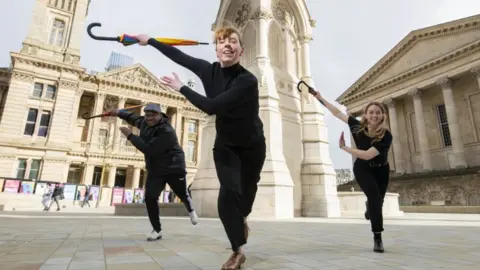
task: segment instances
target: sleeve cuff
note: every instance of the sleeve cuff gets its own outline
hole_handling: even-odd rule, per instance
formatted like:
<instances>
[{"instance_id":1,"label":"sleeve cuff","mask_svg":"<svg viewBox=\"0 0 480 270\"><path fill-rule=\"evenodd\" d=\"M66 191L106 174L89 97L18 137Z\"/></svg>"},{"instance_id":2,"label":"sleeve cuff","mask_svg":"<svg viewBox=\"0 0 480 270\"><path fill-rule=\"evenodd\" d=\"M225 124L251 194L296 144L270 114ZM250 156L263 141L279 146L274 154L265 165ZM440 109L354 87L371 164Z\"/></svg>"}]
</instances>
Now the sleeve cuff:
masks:
<instances>
[{"instance_id":1,"label":"sleeve cuff","mask_svg":"<svg viewBox=\"0 0 480 270\"><path fill-rule=\"evenodd\" d=\"M130 133L127 137L127 140L130 140L132 138L133 134L134 133Z\"/></svg>"}]
</instances>

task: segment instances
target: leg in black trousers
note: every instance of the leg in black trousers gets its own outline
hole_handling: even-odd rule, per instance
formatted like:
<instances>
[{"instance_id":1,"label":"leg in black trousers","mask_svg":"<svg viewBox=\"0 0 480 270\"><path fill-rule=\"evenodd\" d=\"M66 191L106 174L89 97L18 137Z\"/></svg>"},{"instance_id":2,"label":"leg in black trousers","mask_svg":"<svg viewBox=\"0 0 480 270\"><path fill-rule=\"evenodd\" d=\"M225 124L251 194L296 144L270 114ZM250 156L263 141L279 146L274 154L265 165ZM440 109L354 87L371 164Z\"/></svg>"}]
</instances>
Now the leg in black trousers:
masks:
<instances>
[{"instance_id":1,"label":"leg in black trousers","mask_svg":"<svg viewBox=\"0 0 480 270\"><path fill-rule=\"evenodd\" d=\"M191 197L187 189L186 180L186 175L171 175L166 178L167 180L166 181L176 195L180 198L182 202L185 206L189 213L189 216L192 224L195 225L198 223L198 217L195 211Z\"/></svg>"},{"instance_id":2,"label":"leg in black trousers","mask_svg":"<svg viewBox=\"0 0 480 270\"><path fill-rule=\"evenodd\" d=\"M239 254L241 248L247 241L247 236L245 219L251 212L257 190L257 185L260 179L260 175L265 159L265 144L249 149L225 146L216 144L214 150L214 159L216 166L217 175L220 182L220 188L218 200L218 209L219 215L234 252L221 269L229 269L237 265L241 265L245 260L244 254Z\"/></svg>"},{"instance_id":3,"label":"leg in black trousers","mask_svg":"<svg viewBox=\"0 0 480 270\"><path fill-rule=\"evenodd\" d=\"M145 198L145 202L149 218L154 231L158 233L161 231L161 225L160 221L159 212L158 199L162 191L165 187L166 181L164 178L158 177L152 177L148 174L146 184Z\"/></svg>"},{"instance_id":4,"label":"leg in black trousers","mask_svg":"<svg viewBox=\"0 0 480 270\"><path fill-rule=\"evenodd\" d=\"M363 191L367 198L368 211L370 218L371 228L376 238L381 240L380 236L384 229L383 226L383 220L382 207L389 180L389 167L388 165L380 167L369 167L367 163L361 162L356 162L353 167L353 170L356 180ZM380 251L381 248L376 247L376 251ZM383 251L383 246L382 244L381 251Z\"/></svg>"}]
</instances>

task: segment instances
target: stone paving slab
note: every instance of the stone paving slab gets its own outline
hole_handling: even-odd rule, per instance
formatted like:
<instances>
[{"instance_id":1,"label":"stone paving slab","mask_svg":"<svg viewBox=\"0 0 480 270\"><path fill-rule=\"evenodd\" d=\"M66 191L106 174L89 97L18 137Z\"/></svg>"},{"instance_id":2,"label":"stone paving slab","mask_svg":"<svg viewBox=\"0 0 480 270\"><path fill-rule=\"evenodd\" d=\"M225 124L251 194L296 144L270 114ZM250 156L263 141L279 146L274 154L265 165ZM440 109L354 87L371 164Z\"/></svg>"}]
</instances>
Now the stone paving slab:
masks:
<instances>
[{"instance_id":1,"label":"stone paving slab","mask_svg":"<svg viewBox=\"0 0 480 270\"><path fill-rule=\"evenodd\" d=\"M142 217L131 218L107 216L92 216L32 213L28 214L4 213L0 215L0 269L38 269L45 270L78 269L136 270L163 269L179 270L218 269L230 254L229 245L220 221L213 219L201 219L197 226L192 226L187 218L162 218L164 235L162 240L155 242L145 242L145 235L151 230L147 219ZM408 214L404 217L386 220L384 238L385 254L372 253L373 242L369 224L364 220L356 218L316 219L299 219L279 221L253 220L249 222L251 228L245 270L260 269L292 270L315 269L355 269L359 270L394 269L480 269L480 220L477 215L446 215L426 216Z\"/></svg>"}]
</instances>

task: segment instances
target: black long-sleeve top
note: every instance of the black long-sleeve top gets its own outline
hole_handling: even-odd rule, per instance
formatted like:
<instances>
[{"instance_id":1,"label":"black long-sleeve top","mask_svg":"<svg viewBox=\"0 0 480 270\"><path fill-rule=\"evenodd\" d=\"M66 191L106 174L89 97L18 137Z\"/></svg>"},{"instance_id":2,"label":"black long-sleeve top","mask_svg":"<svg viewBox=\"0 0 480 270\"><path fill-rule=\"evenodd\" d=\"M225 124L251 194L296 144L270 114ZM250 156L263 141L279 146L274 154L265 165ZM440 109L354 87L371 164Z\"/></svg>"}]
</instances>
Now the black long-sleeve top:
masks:
<instances>
[{"instance_id":1,"label":"black long-sleeve top","mask_svg":"<svg viewBox=\"0 0 480 270\"><path fill-rule=\"evenodd\" d=\"M192 104L209 115L216 115L216 123L217 139L224 144L243 147L250 147L265 141L263 128L263 124L259 116L259 94L257 78L250 72L239 64L228 67L222 68L218 62L210 63L204 60L187 55L178 49L170 45L164 44L152 38L147 42L176 63L188 69L197 75L204 86L206 96L202 96L187 86L183 86L180 91Z\"/></svg>"}]
</instances>

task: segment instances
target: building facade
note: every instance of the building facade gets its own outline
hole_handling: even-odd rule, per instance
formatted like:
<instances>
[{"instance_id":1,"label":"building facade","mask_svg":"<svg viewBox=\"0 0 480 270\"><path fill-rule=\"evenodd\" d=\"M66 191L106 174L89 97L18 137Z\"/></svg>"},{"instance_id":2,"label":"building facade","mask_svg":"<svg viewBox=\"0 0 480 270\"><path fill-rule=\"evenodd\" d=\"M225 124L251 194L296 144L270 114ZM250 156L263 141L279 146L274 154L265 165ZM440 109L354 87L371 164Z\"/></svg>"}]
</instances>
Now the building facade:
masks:
<instances>
[{"instance_id":1,"label":"building facade","mask_svg":"<svg viewBox=\"0 0 480 270\"><path fill-rule=\"evenodd\" d=\"M348 112L361 117L363 108L371 101L379 101L384 103L388 109L388 123L394 139L390 159L391 169L400 174L409 174L480 166L480 15L477 15L413 31L408 35L336 100L347 107Z\"/></svg>"},{"instance_id":2,"label":"building facade","mask_svg":"<svg viewBox=\"0 0 480 270\"><path fill-rule=\"evenodd\" d=\"M86 32L85 19L88 13L89 0L64 1L46 0L36 0L28 34L23 43L21 51L11 53L12 66L0 70L0 177L40 180L81 184L133 188L142 187L146 181L143 154L134 148L119 131L119 127L129 125L119 118L96 118L87 121L81 116L99 114L108 110L143 104L148 102L160 104L164 113L168 115L186 155L189 181L193 180L200 154L198 146L202 136L201 131L205 115L186 101L183 96L161 85L157 78L140 64L112 69L103 73L88 73L80 65L80 39ZM136 109L135 113L142 114L142 109Z\"/></svg>"}]
</instances>

